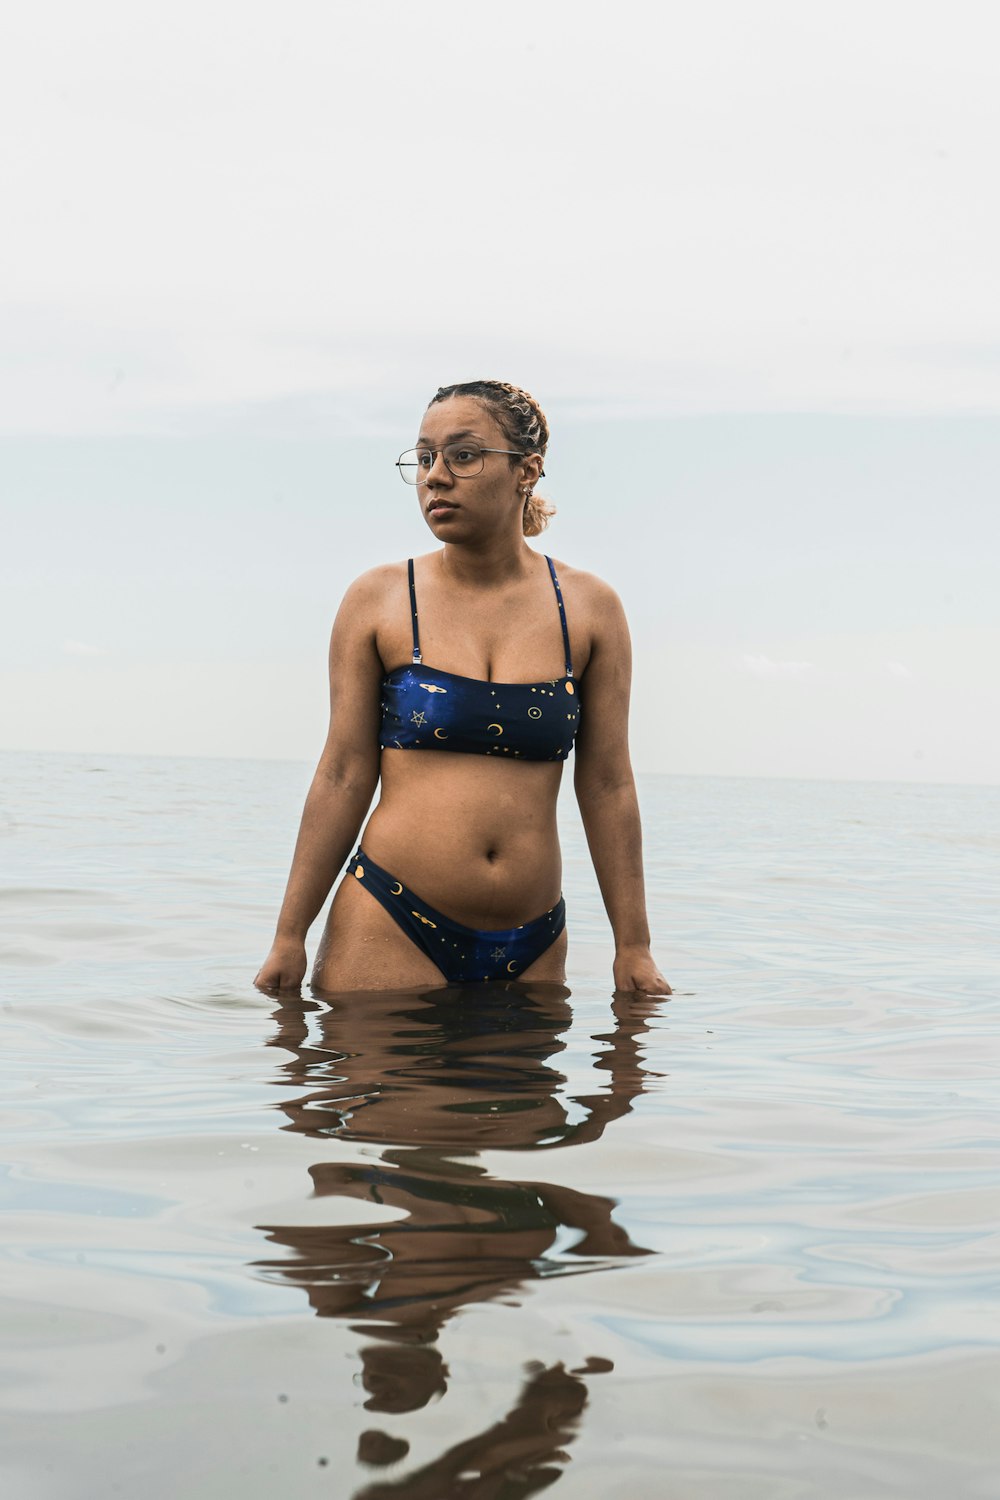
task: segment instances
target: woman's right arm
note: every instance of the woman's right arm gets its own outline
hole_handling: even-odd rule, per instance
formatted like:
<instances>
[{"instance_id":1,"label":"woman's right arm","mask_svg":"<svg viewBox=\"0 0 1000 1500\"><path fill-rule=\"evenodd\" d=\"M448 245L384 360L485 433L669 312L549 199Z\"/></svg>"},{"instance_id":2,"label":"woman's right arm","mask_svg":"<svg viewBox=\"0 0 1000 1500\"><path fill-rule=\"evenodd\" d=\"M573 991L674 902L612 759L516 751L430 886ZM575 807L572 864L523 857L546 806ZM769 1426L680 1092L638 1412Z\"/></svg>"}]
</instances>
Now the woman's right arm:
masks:
<instances>
[{"instance_id":1,"label":"woman's right arm","mask_svg":"<svg viewBox=\"0 0 1000 1500\"><path fill-rule=\"evenodd\" d=\"M380 690L383 668L376 647L380 569L357 580L347 592L333 626L329 652L330 722L327 739L305 803L287 886L272 947L254 981L258 988L269 990L299 988L306 973L305 937L354 845L378 783Z\"/></svg>"}]
</instances>

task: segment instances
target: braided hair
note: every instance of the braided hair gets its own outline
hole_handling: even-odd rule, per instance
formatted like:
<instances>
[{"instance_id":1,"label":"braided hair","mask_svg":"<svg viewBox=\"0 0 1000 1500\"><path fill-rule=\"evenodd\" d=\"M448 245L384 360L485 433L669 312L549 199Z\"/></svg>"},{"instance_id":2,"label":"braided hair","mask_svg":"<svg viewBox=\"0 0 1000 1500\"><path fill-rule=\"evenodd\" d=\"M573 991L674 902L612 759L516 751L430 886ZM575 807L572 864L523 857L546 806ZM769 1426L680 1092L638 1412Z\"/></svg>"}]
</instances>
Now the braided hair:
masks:
<instances>
[{"instance_id":1,"label":"braided hair","mask_svg":"<svg viewBox=\"0 0 1000 1500\"><path fill-rule=\"evenodd\" d=\"M526 454L539 453L544 461L549 435L547 420L540 406L529 393L513 385L501 381L481 380L442 386L431 400L431 405L455 397L472 397L484 403L490 410L511 446ZM555 512L555 505L529 491L525 499L522 525L524 535L530 537L540 534L546 527L550 518Z\"/></svg>"}]
</instances>

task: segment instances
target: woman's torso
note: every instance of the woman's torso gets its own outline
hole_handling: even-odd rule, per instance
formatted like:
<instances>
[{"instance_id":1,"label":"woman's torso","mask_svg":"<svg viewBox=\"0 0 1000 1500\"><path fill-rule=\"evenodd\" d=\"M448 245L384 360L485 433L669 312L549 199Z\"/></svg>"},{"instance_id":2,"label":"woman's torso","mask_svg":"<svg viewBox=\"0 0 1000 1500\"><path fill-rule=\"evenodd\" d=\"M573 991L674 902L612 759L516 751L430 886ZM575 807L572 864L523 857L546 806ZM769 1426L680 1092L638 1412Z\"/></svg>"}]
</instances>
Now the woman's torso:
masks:
<instances>
[{"instance_id":1,"label":"woman's torso","mask_svg":"<svg viewBox=\"0 0 1000 1500\"><path fill-rule=\"evenodd\" d=\"M422 715L419 680L390 701L390 714L402 707L426 719L429 743L435 712L439 729L485 749L462 753L415 744L425 731L418 722L403 739L412 747L382 749L380 798L362 837L370 857L443 911L468 925L487 929L515 925L550 907L561 892L561 866L556 823L556 804L564 759L580 714L576 686L586 647L568 604L568 636L563 632L559 602L545 558L536 554L526 577L506 586L464 589L444 580L437 553L415 560L414 588L418 620L418 678L426 678L428 714ZM378 652L390 684L414 657L413 613L405 563L389 572L384 612L376 632ZM488 736L472 732L469 715L499 702ZM465 707L444 706L449 687ZM572 571L556 564L560 586Z\"/></svg>"}]
</instances>

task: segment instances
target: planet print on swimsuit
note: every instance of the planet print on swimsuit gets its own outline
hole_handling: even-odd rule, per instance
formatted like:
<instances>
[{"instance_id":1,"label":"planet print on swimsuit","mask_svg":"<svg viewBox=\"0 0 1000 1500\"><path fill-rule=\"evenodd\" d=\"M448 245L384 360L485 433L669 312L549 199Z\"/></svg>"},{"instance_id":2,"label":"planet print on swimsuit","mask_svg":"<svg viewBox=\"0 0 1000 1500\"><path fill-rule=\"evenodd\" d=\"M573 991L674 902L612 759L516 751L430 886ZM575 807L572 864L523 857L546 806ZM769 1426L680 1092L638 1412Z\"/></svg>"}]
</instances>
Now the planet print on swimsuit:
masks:
<instances>
[{"instance_id":1,"label":"planet print on swimsuit","mask_svg":"<svg viewBox=\"0 0 1000 1500\"><path fill-rule=\"evenodd\" d=\"M412 662L389 671L382 683L382 723L379 741L381 749L419 749L485 754L513 759L555 761L567 758L579 727L580 712L577 685L574 680L565 610L554 563L546 557L557 600L565 650L566 676L534 683L499 683L461 676L424 665L421 656L412 558L408 563L413 639Z\"/></svg>"}]
</instances>

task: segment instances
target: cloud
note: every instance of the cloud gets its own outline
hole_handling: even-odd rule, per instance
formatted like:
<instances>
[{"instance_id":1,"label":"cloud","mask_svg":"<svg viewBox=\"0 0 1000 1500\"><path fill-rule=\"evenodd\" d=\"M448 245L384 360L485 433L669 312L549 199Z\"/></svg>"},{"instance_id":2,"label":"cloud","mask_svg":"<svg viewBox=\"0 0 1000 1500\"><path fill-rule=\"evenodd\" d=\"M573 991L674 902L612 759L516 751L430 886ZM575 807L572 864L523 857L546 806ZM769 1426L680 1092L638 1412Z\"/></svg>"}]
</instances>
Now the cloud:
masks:
<instances>
[{"instance_id":1,"label":"cloud","mask_svg":"<svg viewBox=\"0 0 1000 1500\"><path fill-rule=\"evenodd\" d=\"M808 675L816 670L814 663L798 661L775 661L765 655L744 654L742 658L744 667L755 676L766 678L800 678Z\"/></svg>"},{"instance_id":2,"label":"cloud","mask_svg":"<svg viewBox=\"0 0 1000 1500\"><path fill-rule=\"evenodd\" d=\"M74 656L85 657L97 657L106 655L105 649L77 640L67 639L62 644L62 649L64 653Z\"/></svg>"},{"instance_id":3,"label":"cloud","mask_svg":"<svg viewBox=\"0 0 1000 1500\"><path fill-rule=\"evenodd\" d=\"M901 680L911 681L915 679L915 675L910 669L900 662L893 660L886 660L884 663L885 670L892 676Z\"/></svg>"}]
</instances>

